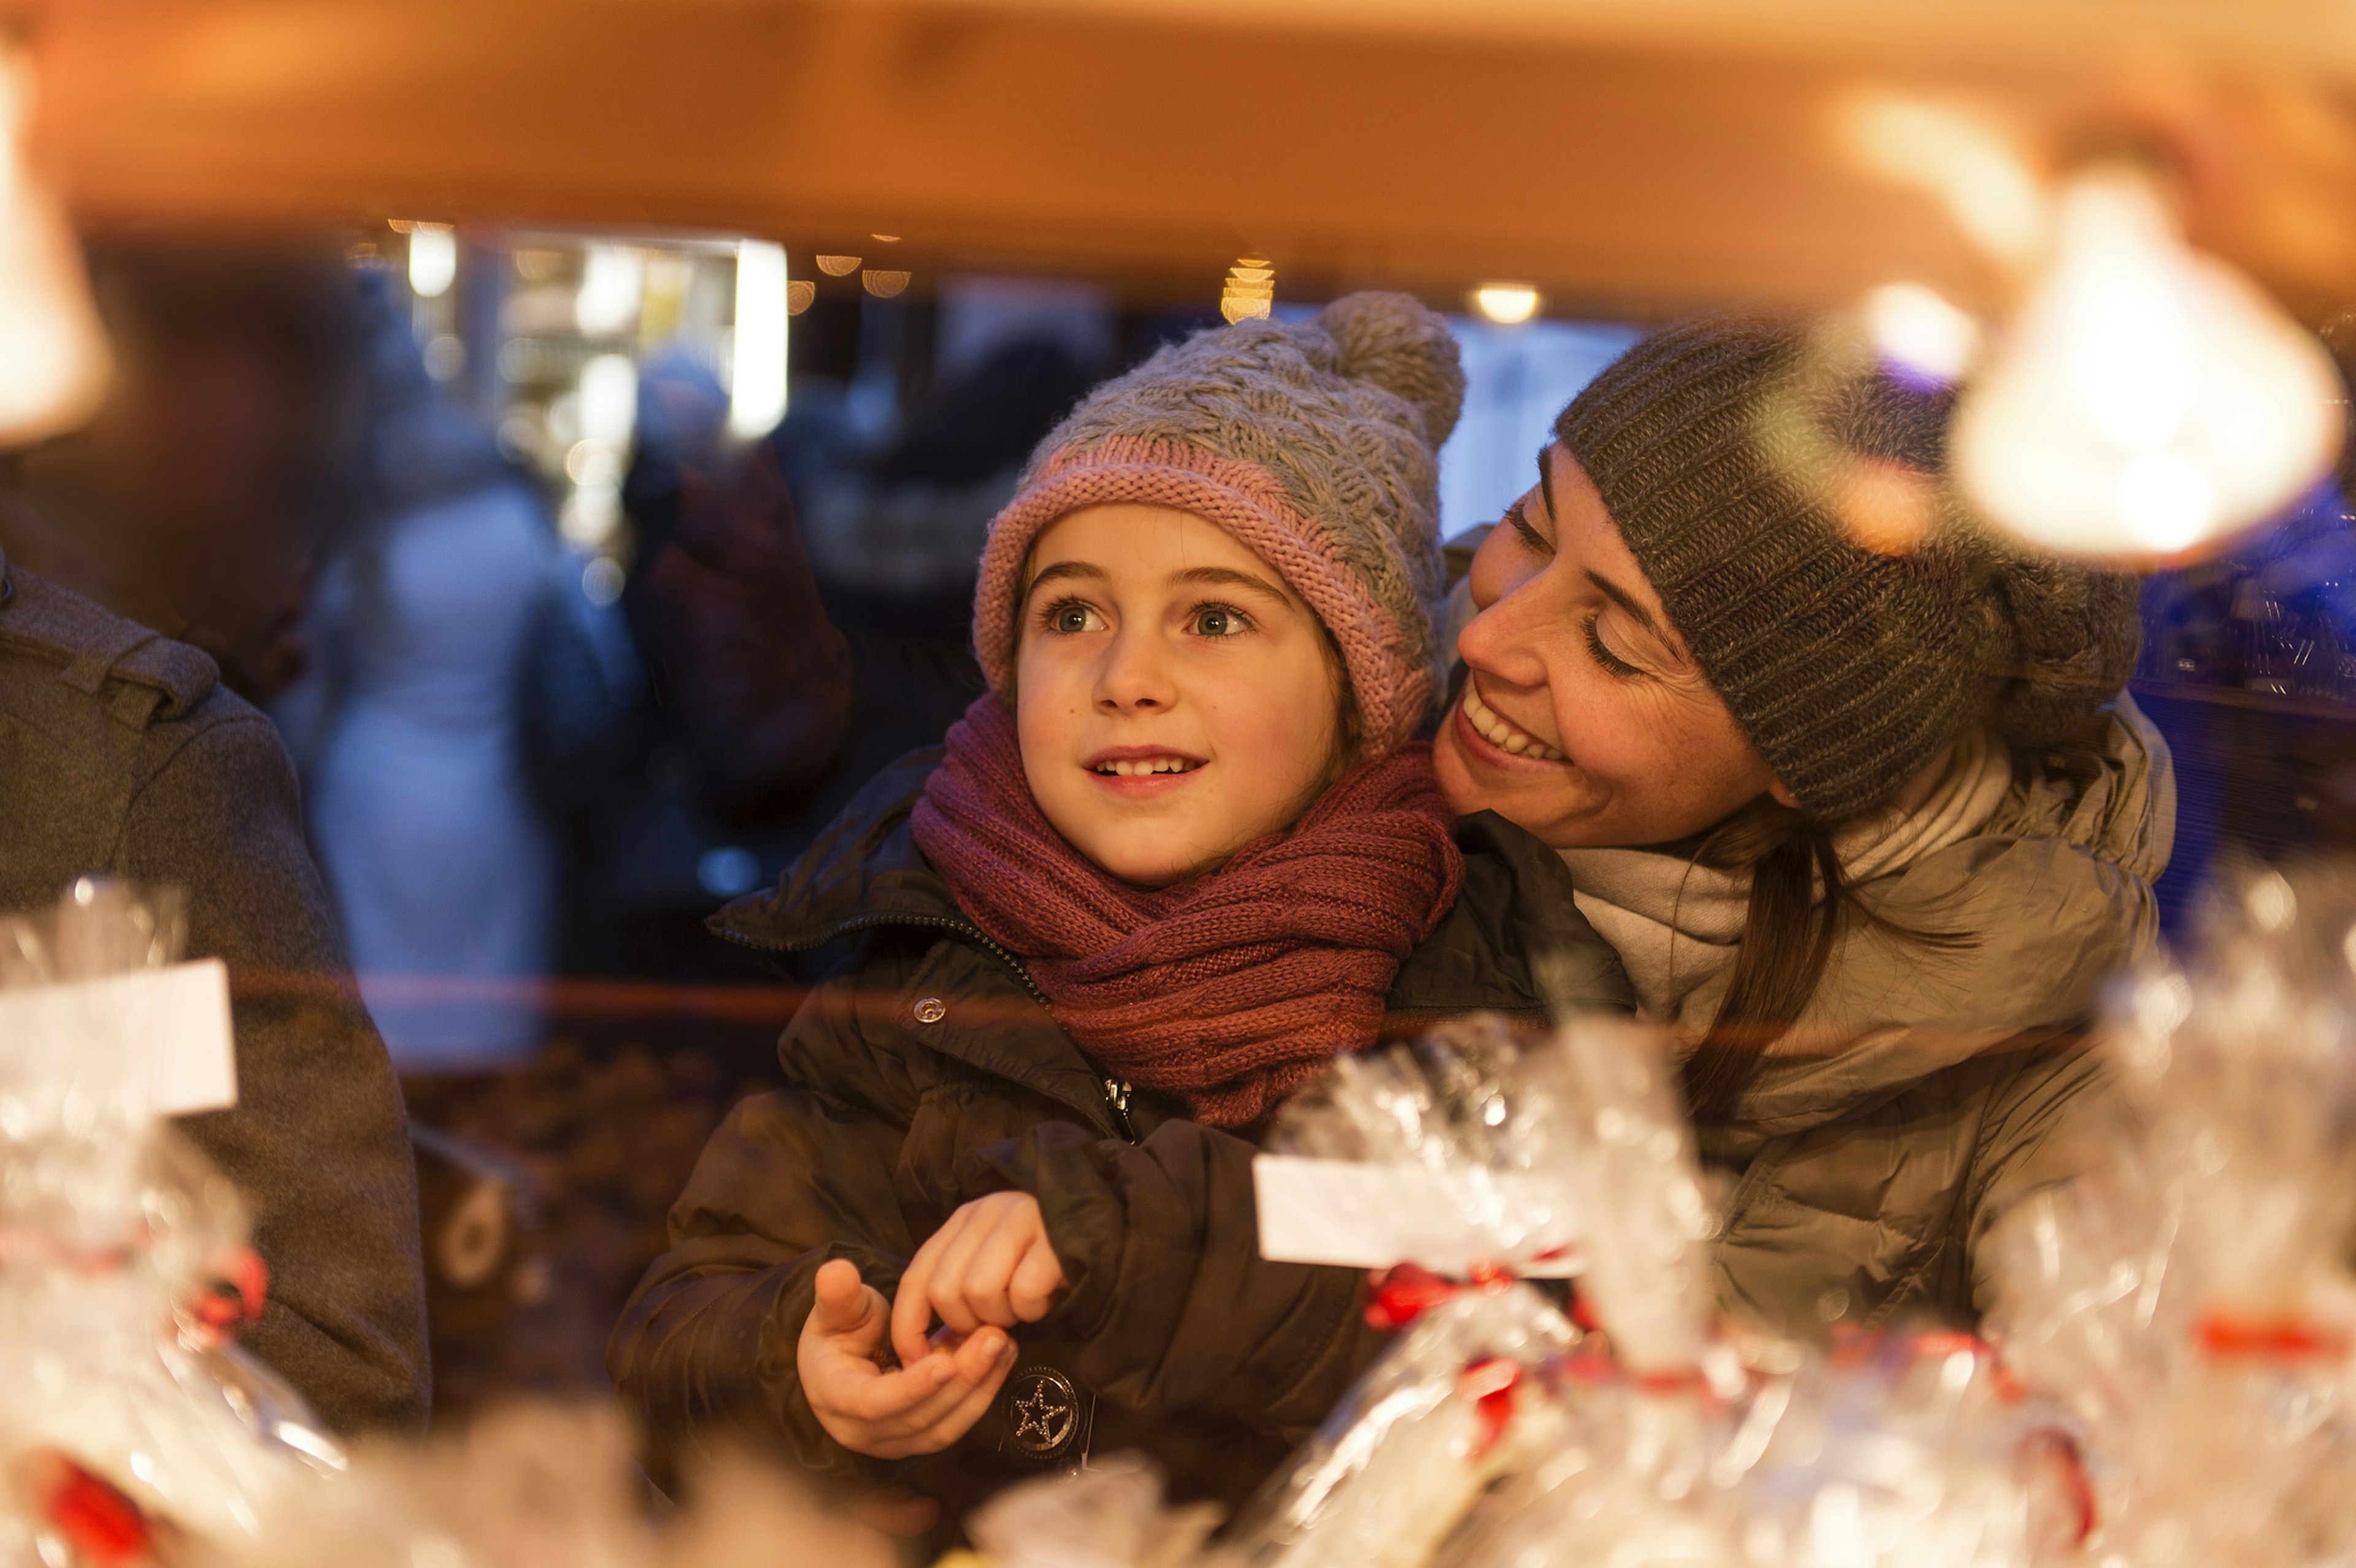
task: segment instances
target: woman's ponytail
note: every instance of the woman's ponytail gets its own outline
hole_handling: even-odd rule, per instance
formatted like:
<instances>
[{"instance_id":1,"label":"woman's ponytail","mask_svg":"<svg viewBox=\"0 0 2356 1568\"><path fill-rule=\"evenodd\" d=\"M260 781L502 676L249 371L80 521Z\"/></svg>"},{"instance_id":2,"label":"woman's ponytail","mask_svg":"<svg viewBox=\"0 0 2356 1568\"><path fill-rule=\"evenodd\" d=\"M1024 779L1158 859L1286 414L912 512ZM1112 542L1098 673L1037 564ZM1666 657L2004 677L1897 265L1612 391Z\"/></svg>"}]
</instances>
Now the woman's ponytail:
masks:
<instances>
[{"instance_id":1,"label":"woman's ponytail","mask_svg":"<svg viewBox=\"0 0 2356 1568\"><path fill-rule=\"evenodd\" d=\"M1840 824L1820 822L1764 795L1713 829L1694 853L1695 863L1751 876L1743 930L1725 996L1704 1040L1684 1070L1693 1118L1700 1125L1727 1122L1769 1052L1804 1012L1821 982L1842 928L1855 919L1904 941L1941 950L1961 949L1975 940L1966 933L1913 928L1893 922L1864 902L1846 879L1835 841Z\"/></svg>"}]
</instances>

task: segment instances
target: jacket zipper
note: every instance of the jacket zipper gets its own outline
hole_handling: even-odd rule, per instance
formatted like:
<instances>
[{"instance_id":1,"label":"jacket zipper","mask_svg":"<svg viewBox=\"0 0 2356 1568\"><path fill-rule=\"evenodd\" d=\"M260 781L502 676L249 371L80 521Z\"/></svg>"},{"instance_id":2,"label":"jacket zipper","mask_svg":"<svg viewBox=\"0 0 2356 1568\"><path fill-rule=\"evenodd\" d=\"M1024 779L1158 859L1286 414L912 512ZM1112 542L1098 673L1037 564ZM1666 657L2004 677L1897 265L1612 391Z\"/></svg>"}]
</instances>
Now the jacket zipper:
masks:
<instances>
[{"instance_id":1,"label":"jacket zipper","mask_svg":"<svg viewBox=\"0 0 2356 1568\"><path fill-rule=\"evenodd\" d=\"M889 925L906 925L944 930L973 942L991 955L1017 977L1032 998L1053 1018L1053 1008L1019 956L969 923L940 916L899 914L866 917L839 924L813 941L799 943L755 940L725 929L719 933L726 939L755 950L798 951L818 946L841 936ZM1125 1141L1134 1145L1140 1142L1130 1109L1132 1084L1106 1075L1097 1080L1109 1118Z\"/></svg>"},{"instance_id":2,"label":"jacket zipper","mask_svg":"<svg viewBox=\"0 0 2356 1568\"><path fill-rule=\"evenodd\" d=\"M1126 1141L1133 1145L1140 1142L1130 1111L1130 1101L1134 1087L1127 1081L1107 1076L1101 1080L1104 1096L1118 1128Z\"/></svg>"}]
</instances>

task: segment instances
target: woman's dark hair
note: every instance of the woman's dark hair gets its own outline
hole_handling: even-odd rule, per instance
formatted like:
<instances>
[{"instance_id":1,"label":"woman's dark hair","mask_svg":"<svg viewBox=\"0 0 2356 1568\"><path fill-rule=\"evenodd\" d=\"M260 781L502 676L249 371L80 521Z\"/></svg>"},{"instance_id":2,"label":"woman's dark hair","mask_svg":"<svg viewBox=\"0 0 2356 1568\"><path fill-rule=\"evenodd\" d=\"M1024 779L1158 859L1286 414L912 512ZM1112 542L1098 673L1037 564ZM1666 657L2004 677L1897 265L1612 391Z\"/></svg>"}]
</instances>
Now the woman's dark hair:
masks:
<instances>
[{"instance_id":1,"label":"woman's dark hair","mask_svg":"<svg viewBox=\"0 0 2356 1568\"><path fill-rule=\"evenodd\" d=\"M1843 927L1860 923L1896 938L1937 950L1954 951L1974 944L1970 933L1916 928L1895 922L1868 904L1847 880L1834 841L1840 824L1822 822L1764 794L1705 836L1692 856L1693 863L1728 871L1749 870L1751 885L1743 928L1727 991L1706 1037L1685 1068L1686 1088L1693 1116L1699 1125L1725 1121L1758 1072L1770 1049L1797 1021L1820 983Z\"/></svg>"}]
</instances>

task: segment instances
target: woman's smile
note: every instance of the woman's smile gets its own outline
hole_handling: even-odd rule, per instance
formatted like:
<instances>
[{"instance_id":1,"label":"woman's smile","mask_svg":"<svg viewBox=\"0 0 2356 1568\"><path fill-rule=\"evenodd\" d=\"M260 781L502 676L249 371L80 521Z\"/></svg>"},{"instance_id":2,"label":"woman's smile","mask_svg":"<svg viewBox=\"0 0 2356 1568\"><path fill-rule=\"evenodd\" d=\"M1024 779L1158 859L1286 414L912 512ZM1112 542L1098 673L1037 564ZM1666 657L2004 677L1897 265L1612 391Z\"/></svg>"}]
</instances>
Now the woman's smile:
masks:
<instances>
[{"instance_id":1,"label":"woman's smile","mask_svg":"<svg viewBox=\"0 0 2356 1568\"><path fill-rule=\"evenodd\" d=\"M1494 766L1515 762L1560 764L1568 762L1566 754L1516 727L1489 708L1479 696L1476 681L1468 679L1456 715L1458 727L1470 752Z\"/></svg>"}]
</instances>

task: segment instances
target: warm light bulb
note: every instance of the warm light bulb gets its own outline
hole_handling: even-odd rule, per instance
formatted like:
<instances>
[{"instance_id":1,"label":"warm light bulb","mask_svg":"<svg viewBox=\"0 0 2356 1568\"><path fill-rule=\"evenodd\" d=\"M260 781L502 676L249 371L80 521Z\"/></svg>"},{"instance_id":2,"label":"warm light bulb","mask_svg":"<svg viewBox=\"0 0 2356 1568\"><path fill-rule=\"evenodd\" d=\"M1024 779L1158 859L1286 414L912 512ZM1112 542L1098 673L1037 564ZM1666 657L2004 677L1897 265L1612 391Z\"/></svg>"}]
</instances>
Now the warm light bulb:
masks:
<instances>
[{"instance_id":1,"label":"warm light bulb","mask_svg":"<svg viewBox=\"0 0 2356 1568\"><path fill-rule=\"evenodd\" d=\"M1539 304L1539 293L1534 286L1524 283L1492 283L1474 289L1472 298L1474 308L1484 318L1495 324L1510 325L1526 322L1535 315Z\"/></svg>"},{"instance_id":2,"label":"warm light bulb","mask_svg":"<svg viewBox=\"0 0 2356 1568\"><path fill-rule=\"evenodd\" d=\"M59 210L22 163L19 151L22 130L30 116L30 67L0 41L0 443L14 443L37 440L74 427L93 413L105 388L110 362L77 247Z\"/></svg>"},{"instance_id":3,"label":"warm light bulb","mask_svg":"<svg viewBox=\"0 0 2356 1568\"><path fill-rule=\"evenodd\" d=\"M2179 555L2278 513L2327 471L2340 444L2340 379L2324 349L2236 272L2187 249L2167 208L2143 175L2108 167L2079 176L2060 195L2053 257L2009 328L1996 359L1959 408L1952 442L1955 469L1966 491L1990 516L2027 541L2061 553L2133 561Z\"/></svg>"},{"instance_id":4,"label":"warm light bulb","mask_svg":"<svg viewBox=\"0 0 2356 1568\"><path fill-rule=\"evenodd\" d=\"M1980 333L1977 321L1931 289L1915 283L1892 283L1871 290L1865 301L1866 326L1878 358L1901 380L1927 389L1951 386L1962 377L1979 349Z\"/></svg>"},{"instance_id":5,"label":"warm light bulb","mask_svg":"<svg viewBox=\"0 0 2356 1568\"><path fill-rule=\"evenodd\" d=\"M591 358L582 370L578 387L581 428L584 438L600 442L618 452L627 448L633 433L637 411L637 377L636 364L626 355L605 354Z\"/></svg>"},{"instance_id":6,"label":"warm light bulb","mask_svg":"<svg viewBox=\"0 0 2356 1568\"><path fill-rule=\"evenodd\" d=\"M787 406L788 279L786 251L777 244L747 240L738 246L728 428L734 436L749 440L765 435L781 421Z\"/></svg>"},{"instance_id":7,"label":"warm light bulb","mask_svg":"<svg viewBox=\"0 0 2356 1568\"><path fill-rule=\"evenodd\" d=\"M644 257L636 249L594 243L589 247L584 260L583 278L575 303L576 324L583 335L593 337L612 336L627 332L637 322L643 305L645 276Z\"/></svg>"},{"instance_id":8,"label":"warm light bulb","mask_svg":"<svg viewBox=\"0 0 2356 1568\"><path fill-rule=\"evenodd\" d=\"M451 225L418 222L408 225L408 275L412 293L421 299L437 297L448 291L456 278L458 256L455 229Z\"/></svg>"}]
</instances>

